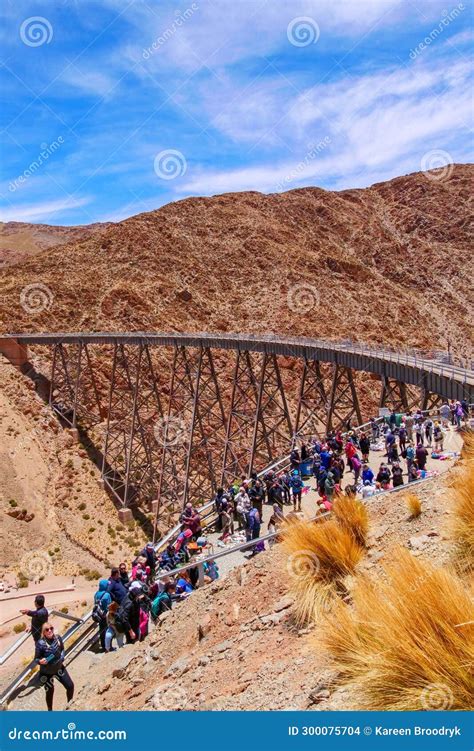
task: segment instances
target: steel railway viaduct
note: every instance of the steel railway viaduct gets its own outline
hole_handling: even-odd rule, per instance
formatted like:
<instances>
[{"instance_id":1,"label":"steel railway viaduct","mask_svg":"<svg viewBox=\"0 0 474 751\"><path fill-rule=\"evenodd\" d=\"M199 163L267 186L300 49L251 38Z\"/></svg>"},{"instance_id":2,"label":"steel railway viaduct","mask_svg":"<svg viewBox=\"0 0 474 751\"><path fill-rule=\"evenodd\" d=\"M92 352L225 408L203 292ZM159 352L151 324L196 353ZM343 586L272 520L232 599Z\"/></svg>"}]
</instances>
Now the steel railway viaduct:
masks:
<instances>
[{"instance_id":1,"label":"steel railway viaduct","mask_svg":"<svg viewBox=\"0 0 474 751\"><path fill-rule=\"evenodd\" d=\"M379 381L379 406L405 410L416 407L430 408L449 398L474 402L474 372L412 353L402 353L363 345L270 335L147 333L73 333L11 334L0 339L0 350L12 363L31 375L39 366L49 403L65 427L84 432L100 445L103 485L115 497L121 519L129 519L133 505L150 509L163 528L173 524L186 501L208 500L217 487L269 465L286 453L293 439L363 423L370 415L362 415L359 396L360 387L373 392ZM35 351L35 368L31 365L29 347Z\"/></svg>"}]
</instances>

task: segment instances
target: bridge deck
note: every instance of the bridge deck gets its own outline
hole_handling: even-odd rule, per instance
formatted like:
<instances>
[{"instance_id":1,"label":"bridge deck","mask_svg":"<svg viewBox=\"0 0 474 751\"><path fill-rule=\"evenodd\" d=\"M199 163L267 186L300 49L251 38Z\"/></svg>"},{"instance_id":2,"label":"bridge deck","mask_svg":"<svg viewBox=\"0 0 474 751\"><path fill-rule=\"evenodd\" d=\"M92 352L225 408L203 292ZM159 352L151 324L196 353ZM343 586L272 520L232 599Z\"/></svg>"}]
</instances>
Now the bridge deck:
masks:
<instances>
[{"instance_id":1,"label":"bridge deck","mask_svg":"<svg viewBox=\"0 0 474 751\"><path fill-rule=\"evenodd\" d=\"M25 345L50 345L82 342L86 344L120 344L176 347L181 346L257 352L334 363L354 369L392 378L410 385L421 385L431 392L449 398L474 400L474 371L430 359L415 352L396 352L379 347L372 347L363 344L331 342L317 339L267 335L157 332L88 332L58 333L22 333L6 335Z\"/></svg>"}]
</instances>

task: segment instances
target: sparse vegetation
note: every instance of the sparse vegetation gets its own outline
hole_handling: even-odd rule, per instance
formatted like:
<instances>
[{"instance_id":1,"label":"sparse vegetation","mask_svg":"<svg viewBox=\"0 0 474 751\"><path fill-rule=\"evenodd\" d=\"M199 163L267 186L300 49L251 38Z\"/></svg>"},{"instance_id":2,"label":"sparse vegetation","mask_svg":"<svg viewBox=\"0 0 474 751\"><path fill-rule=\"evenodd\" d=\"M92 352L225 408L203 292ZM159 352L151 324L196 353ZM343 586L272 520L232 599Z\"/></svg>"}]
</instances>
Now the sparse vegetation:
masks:
<instances>
[{"instance_id":1,"label":"sparse vegetation","mask_svg":"<svg viewBox=\"0 0 474 751\"><path fill-rule=\"evenodd\" d=\"M378 710L469 709L472 705L473 688L472 671L474 655L472 591L467 590L465 583L448 570L436 568L430 564L412 556L407 550L399 549L393 562L385 566L386 577L374 581L366 577L360 578L353 592L353 608L337 599L325 615L317 636L317 649L323 645L332 657L342 682L351 686L357 709Z\"/></svg>"},{"instance_id":2,"label":"sparse vegetation","mask_svg":"<svg viewBox=\"0 0 474 751\"><path fill-rule=\"evenodd\" d=\"M62 606L64 607L60 608L60 612L64 614L68 614L69 612L69 610L68 606Z\"/></svg>"},{"instance_id":3,"label":"sparse vegetation","mask_svg":"<svg viewBox=\"0 0 474 751\"><path fill-rule=\"evenodd\" d=\"M28 578L24 573L25 572L20 571L17 575L17 584L18 588L24 588L28 587L29 583L29 579Z\"/></svg>"},{"instance_id":4,"label":"sparse vegetation","mask_svg":"<svg viewBox=\"0 0 474 751\"><path fill-rule=\"evenodd\" d=\"M17 501L13 499L12 498L9 502L10 506L13 508L17 507L18 505Z\"/></svg>"},{"instance_id":5,"label":"sparse vegetation","mask_svg":"<svg viewBox=\"0 0 474 751\"><path fill-rule=\"evenodd\" d=\"M295 611L298 622L302 624L318 620L321 610L325 608L328 601L339 591L344 591L343 579L353 573L364 552L363 548L358 544L352 535L334 519L320 523L298 520L288 523L283 532L283 548L287 555L287 571L290 577L290 588L295 597L296 607Z\"/></svg>"},{"instance_id":6,"label":"sparse vegetation","mask_svg":"<svg viewBox=\"0 0 474 751\"><path fill-rule=\"evenodd\" d=\"M421 514L422 510L422 506L420 498L416 494L409 492L404 498L409 514L409 518L412 519L418 518Z\"/></svg>"},{"instance_id":7,"label":"sparse vegetation","mask_svg":"<svg viewBox=\"0 0 474 751\"><path fill-rule=\"evenodd\" d=\"M333 505L333 514L338 524L353 536L356 542L361 546L366 546L369 527L369 517L366 505L354 496L349 496L341 494L337 496Z\"/></svg>"},{"instance_id":8,"label":"sparse vegetation","mask_svg":"<svg viewBox=\"0 0 474 751\"><path fill-rule=\"evenodd\" d=\"M86 508L86 504L83 502L79 504L78 509L80 511L84 511Z\"/></svg>"},{"instance_id":9,"label":"sparse vegetation","mask_svg":"<svg viewBox=\"0 0 474 751\"><path fill-rule=\"evenodd\" d=\"M82 517L85 520L90 520L90 515L88 514L83 514Z\"/></svg>"},{"instance_id":10,"label":"sparse vegetation","mask_svg":"<svg viewBox=\"0 0 474 751\"><path fill-rule=\"evenodd\" d=\"M13 627L13 631L16 635L17 634L24 632L26 629L27 628L25 623L23 622L19 623L18 623Z\"/></svg>"},{"instance_id":11,"label":"sparse vegetation","mask_svg":"<svg viewBox=\"0 0 474 751\"><path fill-rule=\"evenodd\" d=\"M93 570L85 568L86 569L80 569L78 574L84 576L85 579L89 581L97 580L101 578L101 574L97 570Z\"/></svg>"},{"instance_id":12,"label":"sparse vegetation","mask_svg":"<svg viewBox=\"0 0 474 751\"><path fill-rule=\"evenodd\" d=\"M464 434L464 441L462 455L465 461L463 469L451 491L452 507L453 511L452 530L453 536L456 543L457 561L463 569L471 570L474 566L474 433L471 431Z\"/></svg>"}]
</instances>

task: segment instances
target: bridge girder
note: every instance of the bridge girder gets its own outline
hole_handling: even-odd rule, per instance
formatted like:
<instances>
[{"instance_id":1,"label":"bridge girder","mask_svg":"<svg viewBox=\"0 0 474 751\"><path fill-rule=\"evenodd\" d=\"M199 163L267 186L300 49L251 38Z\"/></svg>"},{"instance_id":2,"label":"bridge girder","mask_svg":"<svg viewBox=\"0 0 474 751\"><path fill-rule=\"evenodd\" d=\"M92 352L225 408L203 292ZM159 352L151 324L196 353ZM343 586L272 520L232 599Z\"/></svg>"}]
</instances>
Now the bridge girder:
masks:
<instances>
[{"instance_id":1,"label":"bridge girder","mask_svg":"<svg viewBox=\"0 0 474 751\"><path fill-rule=\"evenodd\" d=\"M65 425L85 431L104 425L102 480L124 510L135 505L152 507L159 518L173 523L187 500L206 500L219 484L227 484L278 459L294 438L318 435L362 421L354 372L363 370L381 379L381 404L402 409L435 407L451 393L455 399L464 396L472 401L472 380L467 371L450 379L440 365L428 370L411 356L401 363L391 356L384 360L374 354L345 350L336 346L333 351L319 342L257 337L200 335L148 335L140 334L20 335L19 346L35 343L52 346L50 403ZM294 380L290 365L283 378L279 357L302 360L303 366L299 390L288 399L289 389ZM226 350L236 352L232 384L216 366L214 351L221 351L220 364L227 358ZM174 354L168 387L164 386L162 352Z\"/></svg>"}]
</instances>

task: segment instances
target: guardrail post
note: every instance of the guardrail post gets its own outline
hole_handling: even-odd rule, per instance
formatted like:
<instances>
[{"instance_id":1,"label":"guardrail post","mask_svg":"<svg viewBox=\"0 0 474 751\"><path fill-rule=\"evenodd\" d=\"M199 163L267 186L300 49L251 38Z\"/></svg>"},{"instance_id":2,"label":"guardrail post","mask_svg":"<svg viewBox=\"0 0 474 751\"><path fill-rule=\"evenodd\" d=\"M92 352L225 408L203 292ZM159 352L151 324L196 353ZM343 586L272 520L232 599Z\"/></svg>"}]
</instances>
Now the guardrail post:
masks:
<instances>
[{"instance_id":1,"label":"guardrail post","mask_svg":"<svg viewBox=\"0 0 474 751\"><path fill-rule=\"evenodd\" d=\"M202 563L198 563L198 583L200 587L204 585L205 581L204 576L204 564Z\"/></svg>"}]
</instances>

